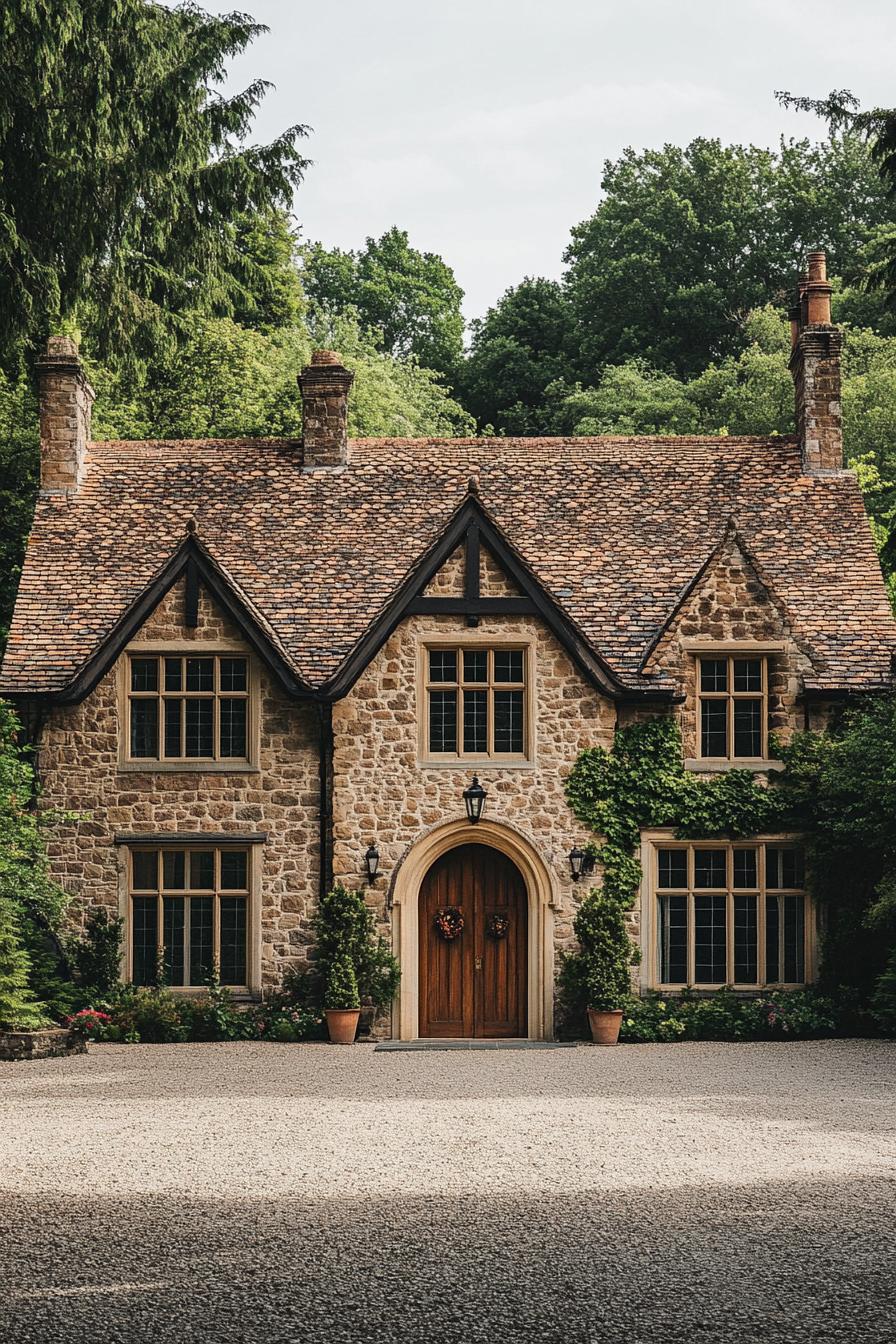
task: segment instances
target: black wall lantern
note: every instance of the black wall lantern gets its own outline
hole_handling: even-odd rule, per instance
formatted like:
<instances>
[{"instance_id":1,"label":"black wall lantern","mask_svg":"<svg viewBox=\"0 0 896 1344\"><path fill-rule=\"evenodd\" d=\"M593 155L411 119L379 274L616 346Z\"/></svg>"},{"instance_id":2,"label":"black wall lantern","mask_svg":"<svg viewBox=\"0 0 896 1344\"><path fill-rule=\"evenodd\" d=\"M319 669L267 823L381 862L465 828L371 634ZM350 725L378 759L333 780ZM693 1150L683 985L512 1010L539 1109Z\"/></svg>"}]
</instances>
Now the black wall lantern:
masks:
<instances>
[{"instance_id":1,"label":"black wall lantern","mask_svg":"<svg viewBox=\"0 0 896 1344\"><path fill-rule=\"evenodd\" d=\"M479 782L478 777L474 775L472 784L462 792L468 819L472 823L476 823L480 820L487 794Z\"/></svg>"},{"instance_id":2,"label":"black wall lantern","mask_svg":"<svg viewBox=\"0 0 896 1344\"><path fill-rule=\"evenodd\" d=\"M574 882L578 882L586 870L588 856L585 850L577 845L570 851L568 857L572 879Z\"/></svg>"},{"instance_id":3,"label":"black wall lantern","mask_svg":"<svg viewBox=\"0 0 896 1344\"><path fill-rule=\"evenodd\" d=\"M364 856L367 880L368 885L372 884L380 874L379 865L379 860L380 856L377 848L372 843L368 848Z\"/></svg>"}]
</instances>

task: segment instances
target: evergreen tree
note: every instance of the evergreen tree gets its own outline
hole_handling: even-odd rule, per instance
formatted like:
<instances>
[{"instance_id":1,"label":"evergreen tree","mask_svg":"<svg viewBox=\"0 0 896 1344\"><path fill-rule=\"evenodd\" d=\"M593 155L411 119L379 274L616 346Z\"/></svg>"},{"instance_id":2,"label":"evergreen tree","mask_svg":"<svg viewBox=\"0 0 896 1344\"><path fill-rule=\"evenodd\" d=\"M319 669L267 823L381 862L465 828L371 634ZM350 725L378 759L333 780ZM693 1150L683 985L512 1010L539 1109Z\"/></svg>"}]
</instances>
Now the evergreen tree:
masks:
<instances>
[{"instance_id":1,"label":"evergreen tree","mask_svg":"<svg viewBox=\"0 0 896 1344\"><path fill-rule=\"evenodd\" d=\"M306 164L297 147L305 128L293 125L268 146L247 143L255 111L268 88L262 80L229 97L219 92L230 62L265 29L244 14L209 15L190 2L171 8L144 0L8 0L0 9L0 35L5 73L0 92L0 362L11 368L62 324L81 325L92 335L94 353L153 345L171 315L193 309L229 312L257 288L262 259L246 241L247 221L270 219L272 209L288 207Z\"/></svg>"},{"instance_id":2,"label":"evergreen tree","mask_svg":"<svg viewBox=\"0 0 896 1344\"><path fill-rule=\"evenodd\" d=\"M0 1029L32 1030L47 1025L47 1019L29 987L30 960L23 944L18 913L10 900L0 897Z\"/></svg>"}]
</instances>

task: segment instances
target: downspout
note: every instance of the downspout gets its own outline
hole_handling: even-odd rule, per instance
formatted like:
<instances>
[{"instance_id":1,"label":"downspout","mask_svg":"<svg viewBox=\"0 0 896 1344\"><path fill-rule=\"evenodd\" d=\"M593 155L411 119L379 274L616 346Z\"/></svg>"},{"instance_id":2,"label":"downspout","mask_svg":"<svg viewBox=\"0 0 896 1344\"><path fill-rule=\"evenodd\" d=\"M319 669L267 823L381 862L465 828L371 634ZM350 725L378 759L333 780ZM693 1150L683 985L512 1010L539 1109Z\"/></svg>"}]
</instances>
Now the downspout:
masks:
<instances>
[{"instance_id":1,"label":"downspout","mask_svg":"<svg viewBox=\"0 0 896 1344\"><path fill-rule=\"evenodd\" d=\"M320 702L318 706L319 736L319 896L322 901L332 886L333 845L333 741L332 704Z\"/></svg>"}]
</instances>

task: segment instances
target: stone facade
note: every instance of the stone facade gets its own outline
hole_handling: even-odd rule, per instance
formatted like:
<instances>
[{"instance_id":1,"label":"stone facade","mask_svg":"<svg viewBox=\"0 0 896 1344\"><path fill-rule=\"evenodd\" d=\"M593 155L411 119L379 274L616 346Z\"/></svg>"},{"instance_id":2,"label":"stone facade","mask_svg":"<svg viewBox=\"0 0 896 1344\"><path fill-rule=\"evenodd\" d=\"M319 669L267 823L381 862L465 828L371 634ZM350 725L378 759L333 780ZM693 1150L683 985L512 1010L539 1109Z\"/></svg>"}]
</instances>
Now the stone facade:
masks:
<instances>
[{"instance_id":1,"label":"stone facade","mask_svg":"<svg viewBox=\"0 0 896 1344\"><path fill-rule=\"evenodd\" d=\"M363 853L372 842L379 850L382 876L366 891L382 934L395 933L392 897L402 865L429 834L464 817L463 791L475 769L488 792L487 819L523 839L549 873L553 891L543 976L552 985L560 952L575 945L571 921L588 885L571 882L567 854L594 838L574 820L563 787L579 752L589 746L611 747L616 725L632 718L592 687L551 632L534 616L501 616L470 627L463 616L415 615L401 622L344 698L333 705L333 877L355 887L363 883ZM319 890L319 722L316 707L287 697L257 660L251 660L257 692L258 764L232 769L135 768L120 757L125 682L123 657L80 705L50 708L42 730L39 758L45 805L82 813L82 819L55 830L49 847L54 874L76 898L76 915L92 904L126 910L125 847L114 838L134 834L208 833L210 837L260 832L257 895L260 917L260 988L275 985L289 967L303 968L314 955L310 926ZM732 534L710 563L653 654L649 667L674 678L685 696L680 713L686 756L696 756L697 717L692 640L704 637L720 644L746 639L771 643L770 726L786 734L801 726L795 703L801 678L813 665L794 637L784 612ZM429 642L448 638L461 645L512 642L527 646L531 734L526 761L507 763L427 762L420 724L425 714L424 653ZM130 645L130 651L248 650L237 630L202 591L195 629L185 623L186 592L182 580L164 598ZM426 590L432 595L455 596L464 591L464 553L457 549ZM483 548L479 581L484 594L513 595L518 590ZM631 913L630 932L639 938L640 910Z\"/></svg>"},{"instance_id":2,"label":"stone facade","mask_svg":"<svg viewBox=\"0 0 896 1344\"><path fill-rule=\"evenodd\" d=\"M210 837L264 832L259 874L261 984L276 985L288 967L305 964L310 942L308 923L318 892L318 726L314 708L288 699L256 659L251 666L257 684L259 735L257 768L215 771L121 767L119 756L123 698L122 659L82 703L50 709L42 730L38 762L45 806L80 813L80 821L54 828L49 848L54 875L76 899L73 914L76 919L92 904L116 910L125 906L125 850L114 842L116 835L139 833L208 833ZM205 593L200 594L198 626L191 628L184 623L185 594L183 580L173 588L146 623L130 648L164 645L184 649L246 648L238 631L216 609Z\"/></svg>"}]
</instances>

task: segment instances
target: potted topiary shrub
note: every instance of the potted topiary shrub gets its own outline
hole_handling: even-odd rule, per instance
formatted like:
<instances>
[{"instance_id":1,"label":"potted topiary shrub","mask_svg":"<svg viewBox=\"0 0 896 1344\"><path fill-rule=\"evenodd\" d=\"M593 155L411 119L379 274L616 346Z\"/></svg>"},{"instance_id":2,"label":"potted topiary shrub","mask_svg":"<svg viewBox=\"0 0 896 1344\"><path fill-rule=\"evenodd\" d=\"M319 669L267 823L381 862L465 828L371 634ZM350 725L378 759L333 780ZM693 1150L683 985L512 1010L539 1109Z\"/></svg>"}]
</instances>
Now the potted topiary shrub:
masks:
<instances>
[{"instance_id":1,"label":"potted topiary shrub","mask_svg":"<svg viewBox=\"0 0 896 1344\"><path fill-rule=\"evenodd\" d=\"M328 969L324 993L324 1007L330 1039L333 1043L350 1044L354 1041L360 1014L360 997L355 969L350 956L346 952L333 960Z\"/></svg>"},{"instance_id":2,"label":"potted topiary shrub","mask_svg":"<svg viewBox=\"0 0 896 1344\"><path fill-rule=\"evenodd\" d=\"M580 944L580 950L565 957L561 972L561 986L567 1002L586 1008L593 1041L602 1045L615 1045L618 1039L624 1006L631 994L630 966L640 960L640 953L628 935L625 921L626 905L600 889L593 889L584 900L575 918L573 927Z\"/></svg>"},{"instance_id":3,"label":"potted topiary shrub","mask_svg":"<svg viewBox=\"0 0 896 1344\"><path fill-rule=\"evenodd\" d=\"M384 939L376 934L374 911L367 906L363 892L349 889L338 883L322 898L314 923L317 946L317 958L314 978L325 1008L346 1008L346 1004L330 1003L330 980L334 965L347 959L354 976L356 993L372 1022L376 1012L390 1005L397 991L400 978L398 963Z\"/></svg>"}]
</instances>

